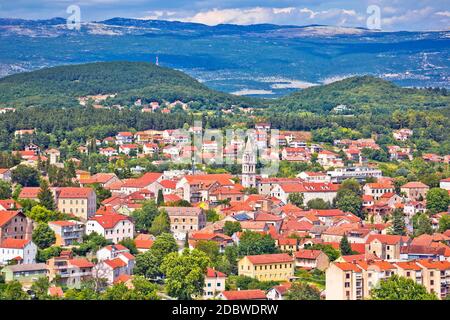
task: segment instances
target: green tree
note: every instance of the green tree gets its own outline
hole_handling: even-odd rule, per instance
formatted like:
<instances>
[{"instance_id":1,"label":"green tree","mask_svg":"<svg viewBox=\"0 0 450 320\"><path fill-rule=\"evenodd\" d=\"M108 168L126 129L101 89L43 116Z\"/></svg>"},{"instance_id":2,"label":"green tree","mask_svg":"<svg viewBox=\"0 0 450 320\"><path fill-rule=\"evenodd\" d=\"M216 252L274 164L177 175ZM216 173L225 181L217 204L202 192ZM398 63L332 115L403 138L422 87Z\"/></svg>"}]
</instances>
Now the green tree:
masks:
<instances>
[{"instance_id":1,"label":"green tree","mask_svg":"<svg viewBox=\"0 0 450 320\"><path fill-rule=\"evenodd\" d=\"M358 195L361 195L361 186L357 180L353 178L349 179L344 180L339 188L339 190L349 190Z\"/></svg>"},{"instance_id":2,"label":"green tree","mask_svg":"<svg viewBox=\"0 0 450 320\"><path fill-rule=\"evenodd\" d=\"M141 208L134 211L131 215L134 221L136 231L146 232L149 230L155 217L159 214L158 208L155 202L151 200L145 202Z\"/></svg>"},{"instance_id":3,"label":"green tree","mask_svg":"<svg viewBox=\"0 0 450 320\"><path fill-rule=\"evenodd\" d=\"M196 249L203 252L208 256L214 266L217 263L220 255L220 250L219 246L217 242L211 241L201 240L196 244L195 249Z\"/></svg>"},{"instance_id":4,"label":"green tree","mask_svg":"<svg viewBox=\"0 0 450 320\"><path fill-rule=\"evenodd\" d=\"M24 187L38 187L39 185L40 178L39 176L39 172L35 169L31 167L24 165L18 165L13 171L12 169L11 176L12 182L22 185Z\"/></svg>"},{"instance_id":5,"label":"green tree","mask_svg":"<svg viewBox=\"0 0 450 320\"><path fill-rule=\"evenodd\" d=\"M134 240L130 238L126 238L118 243L124 246L129 249L131 254L135 255L139 253L136 247L135 241Z\"/></svg>"},{"instance_id":6,"label":"green tree","mask_svg":"<svg viewBox=\"0 0 450 320\"><path fill-rule=\"evenodd\" d=\"M47 248L54 244L56 240L56 237L54 232L48 225L44 223L41 223L33 230L32 237L33 242L37 245L38 248L43 249Z\"/></svg>"},{"instance_id":7,"label":"green tree","mask_svg":"<svg viewBox=\"0 0 450 320\"><path fill-rule=\"evenodd\" d=\"M169 295L182 300L189 300L196 296L200 296L202 294L206 269L210 262L210 258L203 252L195 249L191 251L186 250L180 255L177 253L172 253L165 257L161 266L161 269L166 277L166 290Z\"/></svg>"},{"instance_id":8,"label":"green tree","mask_svg":"<svg viewBox=\"0 0 450 320\"><path fill-rule=\"evenodd\" d=\"M318 209L316 210L324 209L328 209L330 208L330 204L322 199L320 198L316 198L318 199L313 199L307 202L307 207L310 209Z\"/></svg>"},{"instance_id":9,"label":"green tree","mask_svg":"<svg viewBox=\"0 0 450 320\"><path fill-rule=\"evenodd\" d=\"M423 234L433 234L433 230L431 221L427 214L425 213L417 213L417 214L413 216L413 223L414 235L415 237L419 236Z\"/></svg>"},{"instance_id":10,"label":"green tree","mask_svg":"<svg viewBox=\"0 0 450 320\"><path fill-rule=\"evenodd\" d=\"M162 209L159 214L155 217L149 230L149 232L155 236L161 235L161 234L170 232L170 219L168 214L166 210Z\"/></svg>"},{"instance_id":11,"label":"green tree","mask_svg":"<svg viewBox=\"0 0 450 320\"><path fill-rule=\"evenodd\" d=\"M40 188L38 195L39 204L49 210L54 211L56 207L54 197L52 191L50 190L48 182L44 179L41 179Z\"/></svg>"},{"instance_id":12,"label":"green tree","mask_svg":"<svg viewBox=\"0 0 450 320\"><path fill-rule=\"evenodd\" d=\"M391 231L390 233L394 235L406 235L406 228L405 219L403 211L399 209L395 209L392 215L392 224Z\"/></svg>"},{"instance_id":13,"label":"green tree","mask_svg":"<svg viewBox=\"0 0 450 320\"><path fill-rule=\"evenodd\" d=\"M164 205L164 198L163 191L161 188L159 191L158 189L157 202L157 206L159 207L163 205Z\"/></svg>"},{"instance_id":14,"label":"green tree","mask_svg":"<svg viewBox=\"0 0 450 320\"><path fill-rule=\"evenodd\" d=\"M287 300L320 300L320 291L316 288L306 283L302 282L295 282L288 291L286 295Z\"/></svg>"},{"instance_id":15,"label":"green tree","mask_svg":"<svg viewBox=\"0 0 450 320\"><path fill-rule=\"evenodd\" d=\"M103 201L111 197L112 195L111 191L107 189L106 189L100 184L96 183L89 186L94 189L96 194L97 205L97 209L100 208L101 205Z\"/></svg>"},{"instance_id":16,"label":"green tree","mask_svg":"<svg viewBox=\"0 0 450 320\"><path fill-rule=\"evenodd\" d=\"M353 250L352 250L346 234L345 233L341 240L339 246L341 254L341 255L345 256L346 255L351 255L353 254Z\"/></svg>"},{"instance_id":17,"label":"green tree","mask_svg":"<svg viewBox=\"0 0 450 320\"><path fill-rule=\"evenodd\" d=\"M48 300L50 297L48 293L48 290L50 286L50 283L47 277L39 277L38 279L34 281L31 287L31 289L35 294L38 300Z\"/></svg>"},{"instance_id":18,"label":"green tree","mask_svg":"<svg viewBox=\"0 0 450 320\"><path fill-rule=\"evenodd\" d=\"M227 221L226 221L223 228L224 234L229 235L227 236L232 236L234 233L242 231L241 225L239 222Z\"/></svg>"},{"instance_id":19,"label":"green tree","mask_svg":"<svg viewBox=\"0 0 450 320\"><path fill-rule=\"evenodd\" d=\"M254 255L275 253L278 251L274 239L272 239L270 235L257 233L257 232L248 231L244 231L241 236L238 248L239 248L239 253L241 256L250 255Z\"/></svg>"},{"instance_id":20,"label":"green tree","mask_svg":"<svg viewBox=\"0 0 450 320\"><path fill-rule=\"evenodd\" d=\"M371 298L375 300L407 300L411 301L418 300L438 300L435 294L428 293L426 289L423 285L416 283L414 280L396 275L394 275L389 278L385 280L381 280L376 288L371 289Z\"/></svg>"},{"instance_id":21,"label":"green tree","mask_svg":"<svg viewBox=\"0 0 450 320\"><path fill-rule=\"evenodd\" d=\"M159 268L161 261L155 256L151 250L145 252L136 256L136 262L134 270L134 274L141 275L148 279L155 279L163 274L161 272Z\"/></svg>"},{"instance_id":22,"label":"green tree","mask_svg":"<svg viewBox=\"0 0 450 320\"><path fill-rule=\"evenodd\" d=\"M142 254L137 255L136 260L136 265L135 270L136 274L142 275L148 278L155 278L162 275L160 267L164 258L171 253L178 252L178 246L174 238L170 233L164 233L156 238L151 248L146 252Z\"/></svg>"},{"instance_id":23,"label":"green tree","mask_svg":"<svg viewBox=\"0 0 450 320\"><path fill-rule=\"evenodd\" d=\"M320 250L324 252L328 257L330 261L334 261L341 256L340 251L333 248L331 245L327 244L326 245L322 244L315 244L310 246L306 246L304 247L309 249L316 250Z\"/></svg>"},{"instance_id":24,"label":"green tree","mask_svg":"<svg viewBox=\"0 0 450 320\"><path fill-rule=\"evenodd\" d=\"M426 205L428 210L433 214L441 212L447 212L450 204L450 197L448 191L443 189L437 188L432 188L427 192L426 199L427 200Z\"/></svg>"},{"instance_id":25,"label":"green tree","mask_svg":"<svg viewBox=\"0 0 450 320\"><path fill-rule=\"evenodd\" d=\"M304 203L304 195L301 193L290 193L288 197L288 201L292 204L299 207L302 207Z\"/></svg>"},{"instance_id":26,"label":"green tree","mask_svg":"<svg viewBox=\"0 0 450 320\"><path fill-rule=\"evenodd\" d=\"M444 232L450 229L450 215L448 214L446 214L442 216L439 221L439 232L443 233Z\"/></svg>"},{"instance_id":27,"label":"green tree","mask_svg":"<svg viewBox=\"0 0 450 320\"><path fill-rule=\"evenodd\" d=\"M49 210L46 208L40 205L35 205L37 206L32 207L31 211L27 212L26 213L27 217L38 223L47 223L50 221L60 220L59 219L63 217L58 213L54 211Z\"/></svg>"},{"instance_id":28,"label":"green tree","mask_svg":"<svg viewBox=\"0 0 450 320\"><path fill-rule=\"evenodd\" d=\"M358 216L362 217L362 210L361 212L362 205L362 201L361 197L356 194L352 191L348 189L344 189L338 191L335 201L336 205L336 207L345 212L350 212Z\"/></svg>"},{"instance_id":29,"label":"green tree","mask_svg":"<svg viewBox=\"0 0 450 320\"><path fill-rule=\"evenodd\" d=\"M44 263L51 258L60 256L62 249L61 247L53 246L45 249L38 249L37 255L36 258L37 262Z\"/></svg>"},{"instance_id":30,"label":"green tree","mask_svg":"<svg viewBox=\"0 0 450 320\"><path fill-rule=\"evenodd\" d=\"M0 297L1 300L27 300L31 297L25 292L24 292L21 284L18 280L14 280L12 281L7 283L5 286L4 290L0 291L1 296Z\"/></svg>"},{"instance_id":31,"label":"green tree","mask_svg":"<svg viewBox=\"0 0 450 320\"><path fill-rule=\"evenodd\" d=\"M12 189L11 184L5 181L1 180L0 181L0 200L6 199L10 199L12 196Z\"/></svg>"},{"instance_id":32,"label":"green tree","mask_svg":"<svg viewBox=\"0 0 450 320\"><path fill-rule=\"evenodd\" d=\"M213 209L208 209L210 210L206 210L205 215L206 213L206 218L208 222L216 222L220 220L220 217L218 213Z\"/></svg>"}]
</instances>

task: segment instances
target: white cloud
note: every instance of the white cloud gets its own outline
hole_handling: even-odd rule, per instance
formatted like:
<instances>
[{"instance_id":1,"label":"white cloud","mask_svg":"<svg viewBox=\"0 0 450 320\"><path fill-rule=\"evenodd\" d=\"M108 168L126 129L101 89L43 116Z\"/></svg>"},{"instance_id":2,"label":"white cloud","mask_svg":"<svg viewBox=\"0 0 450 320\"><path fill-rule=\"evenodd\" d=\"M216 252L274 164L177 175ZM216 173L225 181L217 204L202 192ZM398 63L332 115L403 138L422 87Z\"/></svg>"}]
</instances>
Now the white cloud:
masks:
<instances>
[{"instance_id":1,"label":"white cloud","mask_svg":"<svg viewBox=\"0 0 450 320\"><path fill-rule=\"evenodd\" d=\"M450 17L450 11L439 11L441 12L436 12L435 14L440 16L449 17Z\"/></svg>"}]
</instances>

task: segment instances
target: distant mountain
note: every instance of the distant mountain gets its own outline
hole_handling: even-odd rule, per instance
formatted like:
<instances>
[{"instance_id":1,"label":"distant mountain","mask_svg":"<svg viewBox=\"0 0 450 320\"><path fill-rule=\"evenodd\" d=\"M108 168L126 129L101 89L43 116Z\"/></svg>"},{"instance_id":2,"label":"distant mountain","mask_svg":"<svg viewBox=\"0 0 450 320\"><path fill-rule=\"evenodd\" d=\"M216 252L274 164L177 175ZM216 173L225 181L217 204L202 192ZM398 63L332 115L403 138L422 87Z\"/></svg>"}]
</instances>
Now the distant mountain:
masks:
<instances>
[{"instance_id":1,"label":"distant mountain","mask_svg":"<svg viewBox=\"0 0 450 320\"><path fill-rule=\"evenodd\" d=\"M354 76L370 75L388 80L405 87L450 87L450 31L434 32L383 32L359 28L315 25L301 26L264 24L244 25L223 24L215 26L193 23L170 21L130 19L119 17L103 21L83 22L80 30L69 30L63 18L43 20L0 19L0 77L16 73L61 65L106 61L129 61L154 62L158 56L161 65L183 71L213 89L225 92L273 98L282 96L312 85L319 85Z\"/></svg>"},{"instance_id":2,"label":"distant mountain","mask_svg":"<svg viewBox=\"0 0 450 320\"><path fill-rule=\"evenodd\" d=\"M148 102L166 100L170 102L178 100L189 102L193 101L199 104L204 104L210 107L228 107L233 104L243 104L250 103L253 99L240 97L212 90L182 72L142 62L104 62L54 67L13 75L0 79L0 103L19 106L36 106L40 105L57 107L78 105L77 98L82 96L102 94L117 94L117 98L110 101L111 104L117 103L129 105L141 98Z\"/></svg>"}]
</instances>

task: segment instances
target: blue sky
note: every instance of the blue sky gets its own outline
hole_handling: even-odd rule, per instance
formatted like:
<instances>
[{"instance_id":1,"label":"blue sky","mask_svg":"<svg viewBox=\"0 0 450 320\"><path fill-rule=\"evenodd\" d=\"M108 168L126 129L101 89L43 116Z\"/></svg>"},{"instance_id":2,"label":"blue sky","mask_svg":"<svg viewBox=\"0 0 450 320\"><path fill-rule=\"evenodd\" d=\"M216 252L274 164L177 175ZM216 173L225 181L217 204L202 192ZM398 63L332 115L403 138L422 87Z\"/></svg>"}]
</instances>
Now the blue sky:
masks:
<instances>
[{"instance_id":1,"label":"blue sky","mask_svg":"<svg viewBox=\"0 0 450 320\"><path fill-rule=\"evenodd\" d=\"M221 23L249 24L262 23L289 24L298 25L319 24L366 27L368 16L367 9L371 4L380 7L381 29L389 31L398 30L450 30L450 7L449 0L349 0L333 1L311 0L175 0L74 0L0 0L0 17L34 19L44 19L57 16L62 17L70 16L66 12L67 7L74 4L79 6L81 10L81 17L83 21L97 21L114 17L146 18L195 22L213 25Z\"/></svg>"}]
</instances>

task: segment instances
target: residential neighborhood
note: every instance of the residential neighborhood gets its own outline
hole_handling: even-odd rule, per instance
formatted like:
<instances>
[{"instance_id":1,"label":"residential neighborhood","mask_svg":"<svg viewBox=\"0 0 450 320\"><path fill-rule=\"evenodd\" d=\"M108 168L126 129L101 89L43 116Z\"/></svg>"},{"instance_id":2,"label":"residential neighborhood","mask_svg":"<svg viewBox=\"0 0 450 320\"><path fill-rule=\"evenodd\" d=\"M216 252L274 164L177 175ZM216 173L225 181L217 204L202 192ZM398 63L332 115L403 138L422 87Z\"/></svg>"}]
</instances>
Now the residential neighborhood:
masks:
<instances>
[{"instance_id":1,"label":"residential neighborhood","mask_svg":"<svg viewBox=\"0 0 450 320\"><path fill-rule=\"evenodd\" d=\"M216 157L222 148L208 139L201 149L193 147L186 158L187 142L203 132L193 127L183 133L179 130L122 131L103 139L79 146L74 154L56 148L46 149L30 143L10 154L14 159L14 165L0 169L1 196L0 205L0 260L2 279L5 283L18 283L24 292L36 290L36 280L46 285L46 296L56 299L73 299L89 286L93 298L109 294L120 286L132 291L146 281L151 289L150 299L290 300L309 290L309 298L328 300L371 300L384 282L399 278L419 286L427 298L444 299L450 298L450 202L449 163L445 159L438 162L441 174L439 180L420 180L417 174L396 175L388 172L382 164L361 155L367 147L380 150L375 139L340 140L330 144L312 144L308 141L297 141L293 133L276 136L284 147L267 151L272 138L270 123L258 123L244 141L232 140L235 169L221 172L215 163L193 163L191 151L198 152L205 161ZM108 163L138 163L144 159L150 165L118 170L108 166L98 166L99 170L85 167L82 159L90 155L102 156ZM259 165L255 143L265 146L261 156L278 162L282 169L272 174L265 174ZM396 140L405 142L412 133L404 130L393 135ZM27 139L36 132L28 128L17 133L17 139ZM175 162L174 158L184 160L175 167L161 164ZM412 160L396 158L395 163L400 166ZM417 165L428 166L424 158L415 158Z\"/></svg>"}]
</instances>

